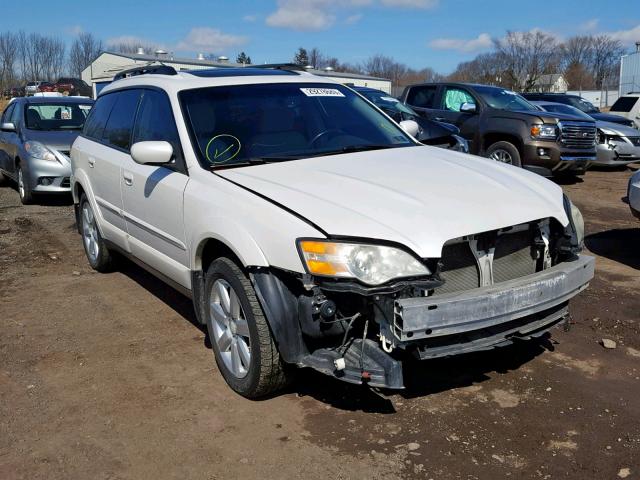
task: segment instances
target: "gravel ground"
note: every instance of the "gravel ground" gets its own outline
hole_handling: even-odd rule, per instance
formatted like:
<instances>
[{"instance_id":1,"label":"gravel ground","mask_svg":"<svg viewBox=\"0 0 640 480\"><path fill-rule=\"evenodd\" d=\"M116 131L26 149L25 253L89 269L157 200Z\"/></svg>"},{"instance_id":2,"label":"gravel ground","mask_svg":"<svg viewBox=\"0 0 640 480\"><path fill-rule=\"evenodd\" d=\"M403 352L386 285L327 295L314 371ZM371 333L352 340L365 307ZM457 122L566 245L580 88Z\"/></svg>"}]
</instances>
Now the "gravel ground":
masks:
<instances>
[{"instance_id":1,"label":"gravel ground","mask_svg":"<svg viewBox=\"0 0 640 480\"><path fill-rule=\"evenodd\" d=\"M183 479L272 478L337 479L384 478L491 479L508 477L597 479L640 478L640 225L623 202L629 171L591 171L582 179L562 186L583 212L587 223L587 247L597 258L596 280L571 304L572 330L554 330L551 338L539 344L524 344L487 353L412 365L407 375L408 389L400 393L379 392L340 383L310 371L302 371L298 382L282 395L262 401L248 401L230 392L216 369L202 329L196 324L190 301L126 261L115 274L92 273L85 260L68 198L23 208L13 187L0 187L0 479ZM616 347L605 350L601 339L614 340Z\"/></svg>"}]
</instances>

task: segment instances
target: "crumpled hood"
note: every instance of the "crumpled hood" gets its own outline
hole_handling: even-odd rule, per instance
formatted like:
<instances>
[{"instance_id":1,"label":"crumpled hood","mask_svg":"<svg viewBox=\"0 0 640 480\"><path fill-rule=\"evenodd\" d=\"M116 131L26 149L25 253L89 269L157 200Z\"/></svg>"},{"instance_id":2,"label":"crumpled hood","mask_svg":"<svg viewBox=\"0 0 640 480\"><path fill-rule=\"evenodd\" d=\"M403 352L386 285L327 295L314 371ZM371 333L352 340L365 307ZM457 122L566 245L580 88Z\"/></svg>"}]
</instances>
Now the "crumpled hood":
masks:
<instances>
[{"instance_id":1,"label":"crumpled hood","mask_svg":"<svg viewBox=\"0 0 640 480\"><path fill-rule=\"evenodd\" d=\"M630 127L616 123L601 121L597 121L597 127L600 129L604 129L615 132L617 135L629 137L636 137L640 136L640 131L631 127Z\"/></svg>"},{"instance_id":2,"label":"crumpled hood","mask_svg":"<svg viewBox=\"0 0 640 480\"><path fill-rule=\"evenodd\" d=\"M564 226L569 222L563 208L562 189L555 184L531 172L483 158L426 146L409 147L320 157L218 171L219 175L256 192L290 209L312 222L331 235L385 240L401 243L422 257L440 257L443 244L450 239L518 224L546 217L556 217Z\"/></svg>"}]
</instances>

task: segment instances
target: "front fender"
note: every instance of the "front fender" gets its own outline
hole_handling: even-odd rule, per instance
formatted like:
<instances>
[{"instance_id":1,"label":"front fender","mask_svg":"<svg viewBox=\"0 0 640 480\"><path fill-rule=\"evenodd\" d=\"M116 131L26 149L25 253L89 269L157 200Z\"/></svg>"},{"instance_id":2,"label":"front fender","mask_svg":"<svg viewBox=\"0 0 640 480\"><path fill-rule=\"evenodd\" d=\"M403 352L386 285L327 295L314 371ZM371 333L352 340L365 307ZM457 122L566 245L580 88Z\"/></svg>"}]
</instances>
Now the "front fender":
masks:
<instances>
[{"instance_id":1,"label":"front fender","mask_svg":"<svg viewBox=\"0 0 640 480\"><path fill-rule=\"evenodd\" d=\"M191 241L191 270L202 270L202 251L208 240L213 239L222 243L228 247L237 257L241 262L244 267L251 266L269 266L266 256L253 236L244 228L230 218L216 217L207 217L202 220L202 225L215 226L215 231L212 229L205 229L198 233Z\"/></svg>"}]
</instances>

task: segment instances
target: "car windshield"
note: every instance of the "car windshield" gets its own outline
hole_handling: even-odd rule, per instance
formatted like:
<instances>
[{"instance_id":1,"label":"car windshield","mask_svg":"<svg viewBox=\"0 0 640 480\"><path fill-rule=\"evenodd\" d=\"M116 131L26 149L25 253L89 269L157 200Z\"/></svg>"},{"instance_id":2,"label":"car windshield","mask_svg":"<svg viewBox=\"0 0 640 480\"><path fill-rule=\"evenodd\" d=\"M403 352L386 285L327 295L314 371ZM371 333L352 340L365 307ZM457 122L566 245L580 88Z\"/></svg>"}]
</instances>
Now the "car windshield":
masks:
<instances>
[{"instance_id":1,"label":"car windshield","mask_svg":"<svg viewBox=\"0 0 640 480\"><path fill-rule=\"evenodd\" d=\"M497 87L483 86L477 86L474 90L479 94L488 105L495 109L513 111L523 111L536 110L536 107L515 92Z\"/></svg>"},{"instance_id":2,"label":"car windshield","mask_svg":"<svg viewBox=\"0 0 640 480\"><path fill-rule=\"evenodd\" d=\"M416 112L402 103L397 99L389 95L382 91L359 91L363 96L380 108L385 111L389 110L411 116L417 116Z\"/></svg>"},{"instance_id":3,"label":"car windshield","mask_svg":"<svg viewBox=\"0 0 640 480\"><path fill-rule=\"evenodd\" d=\"M581 98L573 97L568 97L570 105L586 113L598 113L599 111L593 104Z\"/></svg>"},{"instance_id":4,"label":"car windshield","mask_svg":"<svg viewBox=\"0 0 640 480\"><path fill-rule=\"evenodd\" d=\"M25 125L27 129L52 131L59 130L81 130L92 105L89 103L84 104L80 103L62 103L27 104L25 110Z\"/></svg>"},{"instance_id":5,"label":"car windshield","mask_svg":"<svg viewBox=\"0 0 640 480\"><path fill-rule=\"evenodd\" d=\"M270 84L239 85L201 88L180 92L180 99L187 124L202 162L207 167L227 168L262 162L290 160L359 151L412 146L417 145L400 128L350 89L341 85L318 83L278 83Z\"/></svg>"},{"instance_id":6,"label":"car windshield","mask_svg":"<svg viewBox=\"0 0 640 480\"><path fill-rule=\"evenodd\" d=\"M569 105L552 103L554 104L542 104L541 107L545 110L551 112L573 115L581 118L589 120L593 120L593 118L582 111L576 108Z\"/></svg>"}]
</instances>

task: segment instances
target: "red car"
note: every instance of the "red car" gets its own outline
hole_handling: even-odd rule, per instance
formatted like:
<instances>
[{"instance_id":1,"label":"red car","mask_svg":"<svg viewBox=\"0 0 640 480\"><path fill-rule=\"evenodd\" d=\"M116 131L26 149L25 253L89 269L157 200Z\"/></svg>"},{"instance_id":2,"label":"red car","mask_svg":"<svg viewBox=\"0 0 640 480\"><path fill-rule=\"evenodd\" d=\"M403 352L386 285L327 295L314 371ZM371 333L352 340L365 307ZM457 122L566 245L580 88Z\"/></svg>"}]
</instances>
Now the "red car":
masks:
<instances>
[{"instance_id":1,"label":"red car","mask_svg":"<svg viewBox=\"0 0 640 480\"><path fill-rule=\"evenodd\" d=\"M37 88L37 92L56 92L55 86L53 83L47 82L42 82Z\"/></svg>"},{"instance_id":2,"label":"red car","mask_svg":"<svg viewBox=\"0 0 640 480\"><path fill-rule=\"evenodd\" d=\"M82 80L77 78L67 77L62 77L53 85L56 89L52 91L57 91L61 93L68 93L68 95L72 95L91 96L92 92L91 87L87 83Z\"/></svg>"}]
</instances>

